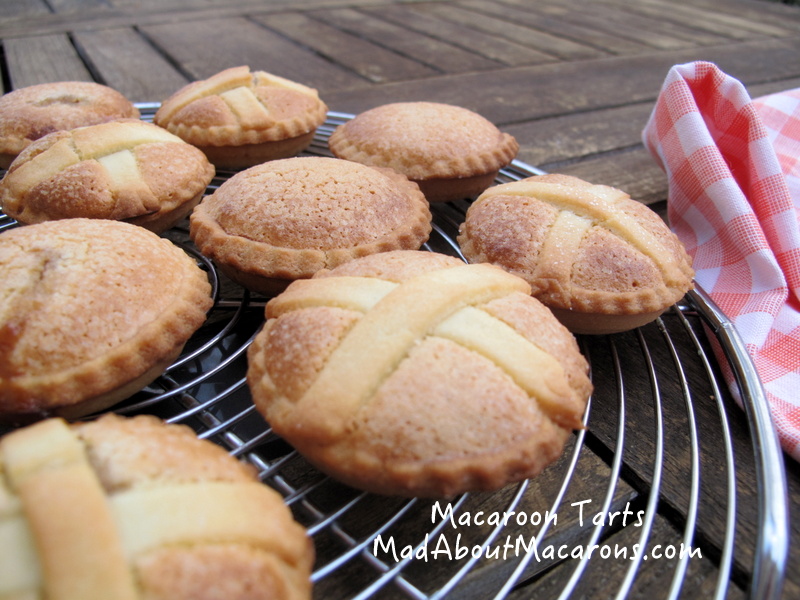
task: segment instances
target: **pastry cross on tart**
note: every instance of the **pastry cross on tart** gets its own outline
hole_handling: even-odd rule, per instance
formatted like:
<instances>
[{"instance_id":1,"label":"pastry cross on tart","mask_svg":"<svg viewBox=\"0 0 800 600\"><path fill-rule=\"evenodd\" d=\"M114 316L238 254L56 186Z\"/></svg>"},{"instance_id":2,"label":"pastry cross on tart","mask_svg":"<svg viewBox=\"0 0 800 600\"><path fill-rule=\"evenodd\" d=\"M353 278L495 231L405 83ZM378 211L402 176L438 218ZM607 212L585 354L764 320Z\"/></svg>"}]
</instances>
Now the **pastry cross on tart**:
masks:
<instances>
[{"instance_id":1,"label":"pastry cross on tart","mask_svg":"<svg viewBox=\"0 0 800 600\"><path fill-rule=\"evenodd\" d=\"M574 339L539 302L529 296L530 288L523 280L490 265L465 265L457 259L427 252L397 251L357 259L308 280L295 282L267 305L267 324L250 349L249 380L256 405L277 432L323 471L349 484L378 493L426 496L447 496L469 490L492 489L537 474L560 454L570 430L581 427L581 416L591 389L586 365Z\"/></svg>"}]
</instances>

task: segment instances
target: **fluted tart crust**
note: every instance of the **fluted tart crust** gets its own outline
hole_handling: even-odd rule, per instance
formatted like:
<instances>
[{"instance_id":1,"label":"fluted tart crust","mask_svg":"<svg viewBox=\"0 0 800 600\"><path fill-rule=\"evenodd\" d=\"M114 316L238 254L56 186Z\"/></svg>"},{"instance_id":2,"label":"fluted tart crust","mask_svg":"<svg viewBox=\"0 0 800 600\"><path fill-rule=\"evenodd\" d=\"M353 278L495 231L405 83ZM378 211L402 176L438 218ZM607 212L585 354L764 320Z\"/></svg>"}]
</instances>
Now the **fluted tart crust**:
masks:
<instances>
[{"instance_id":1,"label":"fluted tart crust","mask_svg":"<svg viewBox=\"0 0 800 600\"><path fill-rule=\"evenodd\" d=\"M203 322L211 305L210 286L206 274L181 248L141 227L110 220L69 219L9 229L0 235L0 270L4 274L0 282L0 418L5 421L18 421L55 414L74 417L105 408L127 397L160 375Z\"/></svg>"},{"instance_id":2,"label":"fluted tart crust","mask_svg":"<svg viewBox=\"0 0 800 600\"><path fill-rule=\"evenodd\" d=\"M0 184L0 203L6 214L25 224L70 218L89 218L127 221L157 232L164 231L185 217L200 200L214 175L214 168L200 151L172 134L150 123L129 119L52 133L29 145L17 158Z\"/></svg>"},{"instance_id":3,"label":"fluted tart crust","mask_svg":"<svg viewBox=\"0 0 800 600\"><path fill-rule=\"evenodd\" d=\"M11 91L0 97L0 168L8 168L15 157L31 143L52 132L97 124L119 119L140 118L139 110L121 93L107 86L93 82L63 81L28 86Z\"/></svg>"},{"instance_id":4,"label":"fluted tart crust","mask_svg":"<svg viewBox=\"0 0 800 600\"><path fill-rule=\"evenodd\" d=\"M381 170L342 160L324 157L294 157L254 166L233 176L196 208L190 219L192 238L200 250L215 261L225 273L249 289L269 293L295 279L310 277L321 269L334 267L359 256L399 249L419 249L431 232L431 209L417 186L401 175L388 169Z\"/></svg>"},{"instance_id":5,"label":"fluted tart crust","mask_svg":"<svg viewBox=\"0 0 800 600\"><path fill-rule=\"evenodd\" d=\"M294 284L266 305L266 325L249 349L248 381L257 408L279 434L321 470L350 485L382 494L443 497L470 490L489 490L535 475L559 456L572 429L581 427L581 416L592 388L586 363L572 335L529 293L530 287L521 279L491 265L466 265L457 259L432 252L396 251L358 259Z\"/></svg>"},{"instance_id":6,"label":"fluted tart crust","mask_svg":"<svg viewBox=\"0 0 800 600\"><path fill-rule=\"evenodd\" d=\"M369 165L393 168L419 184L429 201L448 201L477 195L491 184L500 169L510 163L516 155L519 147L514 137L501 131L492 123L480 115L463 107L433 102L401 102L382 105L366 111L338 127L329 138L329 147L335 156Z\"/></svg>"},{"instance_id":7,"label":"fluted tart crust","mask_svg":"<svg viewBox=\"0 0 800 600\"><path fill-rule=\"evenodd\" d=\"M549 174L495 186L486 191L470 206L457 238L464 255L471 262L486 262L498 265L528 281L535 296L550 308L574 333L614 333L649 323L692 288L694 272L689 257L680 241L656 213L620 190L607 186L593 184L572 176Z\"/></svg>"},{"instance_id":8,"label":"fluted tart crust","mask_svg":"<svg viewBox=\"0 0 800 600\"><path fill-rule=\"evenodd\" d=\"M220 167L243 168L269 160L294 156L309 145L318 126L324 122L327 115L327 106L319 97L317 90L285 78L262 71L252 71L248 66L239 66L222 71L205 80L190 83L164 101L154 117L155 123L203 150L214 164Z\"/></svg>"},{"instance_id":9,"label":"fluted tart crust","mask_svg":"<svg viewBox=\"0 0 800 600\"><path fill-rule=\"evenodd\" d=\"M297 524L278 493L259 482L252 467L236 460L217 445L200 439L185 425L168 425L153 416L121 417L109 413L96 421L70 424L56 417L12 432L0 440L0 545L1 597L137 600L307 600L311 595L310 573L314 549L303 528Z\"/></svg>"}]
</instances>

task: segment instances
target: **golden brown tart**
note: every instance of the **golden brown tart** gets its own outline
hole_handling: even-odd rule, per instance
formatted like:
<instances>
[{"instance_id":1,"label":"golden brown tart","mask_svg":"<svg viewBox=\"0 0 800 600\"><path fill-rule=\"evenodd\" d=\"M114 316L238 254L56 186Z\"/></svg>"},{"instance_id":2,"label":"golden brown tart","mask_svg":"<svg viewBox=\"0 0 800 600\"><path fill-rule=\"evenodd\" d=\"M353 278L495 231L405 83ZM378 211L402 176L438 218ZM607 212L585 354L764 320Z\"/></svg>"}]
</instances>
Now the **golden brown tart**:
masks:
<instances>
[{"instance_id":1,"label":"golden brown tart","mask_svg":"<svg viewBox=\"0 0 800 600\"><path fill-rule=\"evenodd\" d=\"M587 365L573 337L542 304L530 296L530 287L521 279L491 265L466 265L458 259L426 251L397 251L360 258L306 280L295 282L266 305L266 324L249 349L248 383L256 406L276 431L319 469L346 483L375 493L411 496L445 497L469 490L489 490L535 475L560 454L572 429L581 427L581 417L592 387L587 375Z\"/></svg>"},{"instance_id":2,"label":"golden brown tart","mask_svg":"<svg viewBox=\"0 0 800 600\"><path fill-rule=\"evenodd\" d=\"M49 419L0 437L0 559L0 596L18 598L138 600L298 600L310 598L309 575L315 552L303 528L297 524L278 493L259 482L253 468L233 458L211 442L200 440L187 426L166 424L152 416L125 418L110 414L92 422L69 424L59 418Z\"/></svg>"},{"instance_id":3,"label":"golden brown tart","mask_svg":"<svg viewBox=\"0 0 800 600\"><path fill-rule=\"evenodd\" d=\"M201 149L217 167L232 168L243 168L274 159L295 156L310 144L318 126L324 122L327 115L327 107L320 99L316 90L296 82L261 71L251 71L246 65L225 70L205 80L190 83L165 100L155 115L154 122Z\"/></svg>"},{"instance_id":4,"label":"golden brown tart","mask_svg":"<svg viewBox=\"0 0 800 600\"><path fill-rule=\"evenodd\" d=\"M291 280L310 277L322 268L330 268L359 256L396 249L419 249L431 232L431 215L428 203L417 187L403 176L388 169L381 170L350 162L326 157L293 157L254 166L233 176L196 208L190 219L190 234L200 251L215 261L221 270L233 280L254 291L270 294L285 287Z\"/></svg>"},{"instance_id":5,"label":"golden brown tart","mask_svg":"<svg viewBox=\"0 0 800 600\"><path fill-rule=\"evenodd\" d=\"M65 81L28 86L14 90L0 97L0 168L7 169L15 157L32 142L52 132L102 123L116 119L139 118L140 114L137 108L119 92L107 86L91 82Z\"/></svg>"},{"instance_id":6,"label":"golden brown tart","mask_svg":"<svg viewBox=\"0 0 800 600\"><path fill-rule=\"evenodd\" d=\"M679 240L655 212L618 189L590 183L571 176L550 174L496 186L486 191L470 206L458 237L464 256L471 262L490 262L520 276L530 283L533 295L547 305L570 330L576 333L599 334L612 333L634 328L652 321L693 287L693 271L690 258Z\"/></svg>"},{"instance_id":7,"label":"golden brown tart","mask_svg":"<svg viewBox=\"0 0 800 600\"><path fill-rule=\"evenodd\" d=\"M75 417L110 406L150 383L173 361L191 335L204 322L212 301L207 276L181 248L140 227L111 220L69 219L9 229L0 235L0 374L0 420L21 421L52 414Z\"/></svg>"},{"instance_id":8,"label":"golden brown tart","mask_svg":"<svg viewBox=\"0 0 800 600\"><path fill-rule=\"evenodd\" d=\"M419 185L429 202L451 201L476 196L491 184L501 168L509 164L516 155L519 147L514 137L501 131L481 115L462 107L432 102L402 102L379 106L364 112L338 127L329 138L329 147L335 156L373 166L388 167L404 174Z\"/></svg>"},{"instance_id":9,"label":"golden brown tart","mask_svg":"<svg viewBox=\"0 0 800 600\"><path fill-rule=\"evenodd\" d=\"M121 220L136 224L156 232L164 231L185 217L200 200L214 175L214 168L199 150L157 126L139 120L122 120L52 133L29 145L15 160L0 184L0 203L5 213L22 223L28 224L67 218L87 218Z\"/></svg>"}]
</instances>

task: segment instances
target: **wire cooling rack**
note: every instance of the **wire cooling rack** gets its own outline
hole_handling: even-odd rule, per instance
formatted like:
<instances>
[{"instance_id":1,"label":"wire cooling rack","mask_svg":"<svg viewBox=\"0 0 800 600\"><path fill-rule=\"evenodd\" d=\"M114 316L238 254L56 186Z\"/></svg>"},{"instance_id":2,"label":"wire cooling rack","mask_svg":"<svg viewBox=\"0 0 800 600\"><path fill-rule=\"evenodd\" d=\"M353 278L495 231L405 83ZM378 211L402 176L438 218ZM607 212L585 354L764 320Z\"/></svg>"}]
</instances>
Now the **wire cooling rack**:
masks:
<instances>
[{"instance_id":1,"label":"wire cooling rack","mask_svg":"<svg viewBox=\"0 0 800 600\"><path fill-rule=\"evenodd\" d=\"M194 249L185 228L178 227L165 234L191 254L209 274L216 298L207 322L187 345L181 357L152 384L113 410L121 414L151 413L173 423L182 423L258 468L262 481L278 491L314 540L317 556L313 577L316 598L330 600L350 598L576 598L591 595L610 598L747 597L760 600L780 597L788 546L787 502L782 459L760 384L736 331L701 289L695 291L652 324L625 334L580 337L579 342L591 365L595 391L584 416L585 429L574 434L561 458L540 476L493 493L470 493L442 501L382 497L351 489L319 473L277 436L254 409L245 381L247 347L262 325L265 300L223 280L212 263ZM425 249L460 256L455 237L468 203L434 205L434 231ZM307 153L330 156L326 140L335 127L353 115L330 113ZM498 184L542 172L517 160L499 174ZM151 120L158 105L140 104L144 120ZM209 189L216 189L231 173L219 172ZM13 220L0 216L0 229L15 226ZM732 395L724 381L733 377Z\"/></svg>"}]
</instances>

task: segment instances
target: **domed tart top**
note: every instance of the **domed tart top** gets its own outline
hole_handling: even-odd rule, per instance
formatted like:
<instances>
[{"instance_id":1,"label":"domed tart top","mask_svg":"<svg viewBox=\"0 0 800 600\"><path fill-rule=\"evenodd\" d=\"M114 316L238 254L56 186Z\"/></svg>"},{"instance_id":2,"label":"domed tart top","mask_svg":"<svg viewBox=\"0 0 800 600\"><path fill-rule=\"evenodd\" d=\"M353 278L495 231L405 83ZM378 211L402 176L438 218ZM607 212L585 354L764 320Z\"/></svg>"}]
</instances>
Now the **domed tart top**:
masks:
<instances>
[{"instance_id":1,"label":"domed tart top","mask_svg":"<svg viewBox=\"0 0 800 600\"><path fill-rule=\"evenodd\" d=\"M690 258L678 239L656 213L620 190L605 185L594 185L573 177L561 175L544 175L496 186L485 191L469 209L458 238L465 256L472 262L488 262L496 264L522 277L532 285L532 294L554 309L583 313L622 315L657 313L680 299L692 285L693 271Z\"/></svg>"},{"instance_id":2,"label":"domed tart top","mask_svg":"<svg viewBox=\"0 0 800 600\"><path fill-rule=\"evenodd\" d=\"M261 71L252 72L245 65L224 70L207 79L189 84L164 101L154 117L154 122L193 144L203 146L245 145L297 137L315 130L326 119L327 107L320 99L316 90L296 82Z\"/></svg>"},{"instance_id":3,"label":"domed tart top","mask_svg":"<svg viewBox=\"0 0 800 600\"><path fill-rule=\"evenodd\" d=\"M248 379L257 406L273 427L312 462L339 479L363 489L406 495L449 495L470 489L491 489L538 472L559 454L570 429L581 427L581 415L591 389L585 363L572 337L530 293L530 287L521 279L490 265L469 265L428 252L397 251L357 259L311 279L296 282L267 304L267 326L250 347Z\"/></svg>"},{"instance_id":4,"label":"domed tart top","mask_svg":"<svg viewBox=\"0 0 800 600\"><path fill-rule=\"evenodd\" d=\"M431 214L429 206L419 189L404 176L387 169L377 169L344 160L317 156L283 159L257 165L234 175L195 209L190 221L192 238L202 252L217 261L260 276L293 279L310 276L322 268L331 268L348 260L376 252L420 247L431 231Z\"/></svg>"},{"instance_id":5,"label":"domed tart top","mask_svg":"<svg viewBox=\"0 0 800 600\"><path fill-rule=\"evenodd\" d=\"M110 414L97 421L71 425L54 418L13 432L0 439L0 507L0 572L0 595L24 592L36 597L82 600L86 598L200 600L219 597L227 570L248 582L227 598L309 598L309 576L313 551L303 529L294 522L280 495L258 482L252 470L226 454L220 447L198 439L186 426L167 425L150 415L126 419ZM255 581L264 585L259 594L245 589ZM203 574L209 569L223 579L209 582ZM198 578L206 585L204 590L193 583ZM205 562L211 556L218 561L211 566Z\"/></svg>"},{"instance_id":6,"label":"domed tart top","mask_svg":"<svg viewBox=\"0 0 800 600\"><path fill-rule=\"evenodd\" d=\"M159 222L160 218L199 198L214 175L214 169L201 152L174 135L154 125L136 120L123 120L53 133L29 145L14 162L0 184L0 203L7 214L24 223L38 223L47 220L80 217L131 221L146 227Z\"/></svg>"},{"instance_id":7,"label":"domed tart top","mask_svg":"<svg viewBox=\"0 0 800 600\"><path fill-rule=\"evenodd\" d=\"M120 93L110 87L92 82L63 81L28 86L11 91L0 97L0 151L3 161L0 166L7 168L13 158L32 142L55 131L72 129L118 119L139 118L139 110Z\"/></svg>"},{"instance_id":8,"label":"domed tart top","mask_svg":"<svg viewBox=\"0 0 800 600\"><path fill-rule=\"evenodd\" d=\"M438 178L462 178L495 171L511 162L518 150L518 144L512 136L502 132L492 123L480 115L463 107L431 102L402 102L378 106L362 113L337 128L330 137L329 144L334 154L342 158L369 165L393 168L415 181Z\"/></svg>"},{"instance_id":9,"label":"domed tart top","mask_svg":"<svg viewBox=\"0 0 800 600\"><path fill-rule=\"evenodd\" d=\"M212 301L207 275L181 248L143 228L121 222L99 219L66 219L10 229L0 236L0 267L4 275L0 285L0 415L50 412L113 392L170 358L203 323Z\"/></svg>"}]
</instances>

